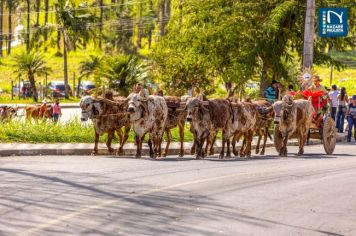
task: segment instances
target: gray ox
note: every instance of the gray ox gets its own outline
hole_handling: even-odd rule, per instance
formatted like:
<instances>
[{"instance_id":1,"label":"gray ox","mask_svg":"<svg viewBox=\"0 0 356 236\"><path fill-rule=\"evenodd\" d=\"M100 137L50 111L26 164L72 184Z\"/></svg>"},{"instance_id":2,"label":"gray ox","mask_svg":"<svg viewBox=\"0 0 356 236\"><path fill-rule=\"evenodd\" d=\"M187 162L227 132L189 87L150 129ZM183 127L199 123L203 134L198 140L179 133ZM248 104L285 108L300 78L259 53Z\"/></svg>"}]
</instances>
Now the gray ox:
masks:
<instances>
[{"instance_id":1,"label":"gray ox","mask_svg":"<svg viewBox=\"0 0 356 236\"><path fill-rule=\"evenodd\" d=\"M132 124L133 129L136 134L136 140L137 148L136 157L140 158L142 154L142 145L145 134L149 132L149 139L148 143L150 150L150 157L155 158L157 154L161 157L161 143L167 117L168 113L168 109L164 98L160 96L153 95L145 96L141 91L140 94L130 94L127 99L128 101L128 108L127 110L130 114L130 120ZM155 151L153 148L152 141L154 143Z\"/></svg>"},{"instance_id":2,"label":"gray ox","mask_svg":"<svg viewBox=\"0 0 356 236\"><path fill-rule=\"evenodd\" d=\"M98 147L99 137L105 133L109 134L108 136L106 144L110 153L111 153L115 150L111 146L112 140L114 136L115 130L119 137L120 146L117 152L119 154L123 152L123 147L129 136L130 127L130 123L128 115L126 111L126 101L122 98L117 99L116 101L112 101L107 99L95 99L90 96L86 96L81 99L80 103L81 113L81 120L86 122L89 118L93 121L95 133L95 143L93 153L95 156L98 152ZM122 129L124 126L124 136L121 129Z\"/></svg>"},{"instance_id":3,"label":"gray ox","mask_svg":"<svg viewBox=\"0 0 356 236\"><path fill-rule=\"evenodd\" d=\"M294 100L292 96L286 94L282 99L282 101L274 104L273 107L277 116L279 119L279 130L282 136L282 146L279 152L279 156L287 156L287 143L289 138L295 133L298 135L299 149L298 155L302 155L304 152L304 146L306 142L314 111L314 109L310 100L298 99L300 100Z\"/></svg>"}]
</instances>

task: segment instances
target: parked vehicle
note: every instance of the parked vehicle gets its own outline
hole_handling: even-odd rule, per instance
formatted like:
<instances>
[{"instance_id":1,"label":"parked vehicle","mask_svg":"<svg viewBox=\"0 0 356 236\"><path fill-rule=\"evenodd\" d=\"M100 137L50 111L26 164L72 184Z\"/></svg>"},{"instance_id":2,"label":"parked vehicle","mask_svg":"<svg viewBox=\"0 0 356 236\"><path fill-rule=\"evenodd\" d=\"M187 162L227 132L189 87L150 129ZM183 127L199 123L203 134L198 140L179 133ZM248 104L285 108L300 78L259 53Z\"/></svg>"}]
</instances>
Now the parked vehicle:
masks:
<instances>
[{"instance_id":1,"label":"parked vehicle","mask_svg":"<svg viewBox=\"0 0 356 236\"><path fill-rule=\"evenodd\" d=\"M53 98L65 97L65 86L63 81L53 81L49 83L48 83L47 87L48 95L52 95ZM68 84L68 87L69 95L72 96L72 91L70 86Z\"/></svg>"},{"instance_id":2,"label":"parked vehicle","mask_svg":"<svg viewBox=\"0 0 356 236\"><path fill-rule=\"evenodd\" d=\"M18 84L12 87L14 96L18 96L20 92L20 96L24 98L27 97L31 97L32 95L31 85L29 81L21 81L19 86Z\"/></svg>"},{"instance_id":3,"label":"parked vehicle","mask_svg":"<svg viewBox=\"0 0 356 236\"><path fill-rule=\"evenodd\" d=\"M91 81L81 81L81 83L79 87L79 94L83 95L84 94L89 94L91 91L92 90L96 88L95 84ZM76 85L76 92L78 87Z\"/></svg>"}]
</instances>

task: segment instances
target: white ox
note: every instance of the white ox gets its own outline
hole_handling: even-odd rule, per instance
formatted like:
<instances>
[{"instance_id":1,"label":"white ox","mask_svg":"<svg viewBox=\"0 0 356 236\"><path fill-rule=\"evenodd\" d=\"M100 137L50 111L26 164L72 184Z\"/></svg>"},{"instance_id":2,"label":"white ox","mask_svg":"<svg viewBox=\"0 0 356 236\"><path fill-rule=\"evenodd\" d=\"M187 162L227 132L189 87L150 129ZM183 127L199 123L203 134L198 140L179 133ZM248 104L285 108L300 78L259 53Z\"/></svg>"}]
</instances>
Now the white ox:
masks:
<instances>
[{"instance_id":1,"label":"white ox","mask_svg":"<svg viewBox=\"0 0 356 236\"><path fill-rule=\"evenodd\" d=\"M149 132L149 140L148 142L150 150L150 157L155 158L156 154L161 155L161 146L162 136L164 131L164 127L168 114L168 109L164 98L160 96L150 95L145 97L143 93L138 94L130 94L127 99L128 101L128 108L127 110L130 114L130 121L132 125L133 130L135 131L137 148L136 157L141 157L142 153L142 144L145 134ZM152 142L154 142L156 148L153 150L152 146Z\"/></svg>"}]
</instances>

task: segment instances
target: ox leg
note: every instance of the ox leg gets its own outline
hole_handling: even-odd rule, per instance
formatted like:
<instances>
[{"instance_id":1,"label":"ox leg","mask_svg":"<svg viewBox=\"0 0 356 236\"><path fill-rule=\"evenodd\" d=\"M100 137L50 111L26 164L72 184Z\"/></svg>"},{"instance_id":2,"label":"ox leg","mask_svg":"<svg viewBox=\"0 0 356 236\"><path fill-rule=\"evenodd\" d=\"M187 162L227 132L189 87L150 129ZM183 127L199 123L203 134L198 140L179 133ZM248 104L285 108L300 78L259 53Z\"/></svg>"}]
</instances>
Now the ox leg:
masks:
<instances>
[{"instance_id":1,"label":"ox leg","mask_svg":"<svg viewBox=\"0 0 356 236\"><path fill-rule=\"evenodd\" d=\"M180 150L179 157L183 157L184 155L184 124L179 124L179 129L180 145Z\"/></svg>"},{"instance_id":2,"label":"ox leg","mask_svg":"<svg viewBox=\"0 0 356 236\"><path fill-rule=\"evenodd\" d=\"M130 126L125 126L124 129L124 134L121 140L120 141L120 146L117 152L118 156L119 155L123 154L123 147L127 140L129 136Z\"/></svg>"},{"instance_id":3,"label":"ox leg","mask_svg":"<svg viewBox=\"0 0 356 236\"><path fill-rule=\"evenodd\" d=\"M240 151L240 157L245 157L246 155L246 148L247 150L246 144L246 140L248 136L246 132L244 135L244 137Z\"/></svg>"},{"instance_id":4,"label":"ox leg","mask_svg":"<svg viewBox=\"0 0 356 236\"><path fill-rule=\"evenodd\" d=\"M108 149L109 153L113 153L114 151L114 150L111 146L112 141L114 134L115 130L110 130L108 133L108 135L106 145Z\"/></svg>"},{"instance_id":5,"label":"ox leg","mask_svg":"<svg viewBox=\"0 0 356 236\"><path fill-rule=\"evenodd\" d=\"M209 154L212 155L214 155L215 151L214 153L214 145L216 141L217 134L215 132L212 137L212 138L210 146Z\"/></svg>"},{"instance_id":6,"label":"ox leg","mask_svg":"<svg viewBox=\"0 0 356 236\"><path fill-rule=\"evenodd\" d=\"M222 146L221 151L219 157L219 159L223 159L224 157L224 152L226 140L226 138L223 138L222 141Z\"/></svg>"},{"instance_id":7,"label":"ox leg","mask_svg":"<svg viewBox=\"0 0 356 236\"><path fill-rule=\"evenodd\" d=\"M307 136L309 131L302 130L300 133L299 138L299 150L298 155L303 155L304 153L304 146L306 142Z\"/></svg>"},{"instance_id":8,"label":"ox leg","mask_svg":"<svg viewBox=\"0 0 356 236\"><path fill-rule=\"evenodd\" d=\"M171 134L170 129L166 129L165 131L166 133L167 141L164 153L163 154L163 155L165 158L168 154L169 147L171 140Z\"/></svg>"},{"instance_id":9,"label":"ox leg","mask_svg":"<svg viewBox=\"0 0 356 236\"><path fill-rule=\"evenodd\" d=\"M136 136L136 141L137 147L136 158L141 158L142 148L142 143L143 137L140 137Z\"/></svg>"},{"instance_id":10,"label":"ox leg","mask_svg":"<svg viewBox=\"0 0 356 236\"><path fill-rule=\"evenodd\" d=\"M233 154L236 156L238 156L238 151L236 147L236 143L238 138L238 134L234 134L233 137L232 142Z\"/></svg>"},{"instance_id":11,"label":"ox leg","mask_svg":"<svg viewBox=\"0 0 356 236\"><path fill-rule=\"evenodd\" d=\"M253 131L250 131L247 133L247 137L245 138L246 142L245 144L246 146L246 155L248 158L251 157L251 153L253 136Z\"/></svg>"},{"instance_id":12,"label":"ox leg","mask_svg":"<svg viewBox=\"0 0 356 236\"><path fill-rule=\"evenodd\" d=\"M94 147L94 151L93 149L92 155L97 155L98 153L98 145L99 139L99 135L95 130L95 138L94 143L95 141Z\"/></svg>"},{"instance_id":13,"label":"ox leg","mask_svg":"<svg viewBox=\"0 0 356 236\"><path fill-rule=\"evenodd\" d=\"M262 132L260 128L257 132L258 136L258 141L257 141L255 153L258 154L259 154L260 144L262 137Z\"/></svg>"},{"instance_id":14,"label":"ox leg","mask_svg":"<svg viewBox=\"0 0 356 236\"><path fill-rule=\"evenodd\" d=\"M231 154L230 143L230 138L231 137L227 138L227 151L226 156L227 158L231 158Z\"/></svg>"},{"instance_id":15,"label":"ox leg","mask_svg":"<svg viewBox=\"0 0 356 236\"><path fill-rule=\"evenodd\" d=\"M150 149L149 154L151 158L155 158L155 154L152 146L152 141L151 136L148 141L149 149Z\"/></svg>"},{"instance_id":16,"label":"ox leg","mask_svg":"<svg viewBox=\"0 0 356 236\"><path fill-rule=\"evenodd\" d=\"M212 140L210 135L208 135L206 139L205 153L208 155L209 155L209 148L211 144L211 142Z\"/></svg>"},{"instance_id":17,"label":"ox leg","mask_svg":"<svg viewBox=\"0 0 356 236\"><path fill-rule=\"evenodd\" d=\"M268 128L266 128L264 133L264 137L262 151L261 149L260 155L265 155L265 149L268 136Z\"/></svg>"},{"instance_id":18,"label":"ox leg","mask_svg":"<svg viewBox=\"0 0 356 236\"><path fill-rule=\"evenodd\" d=\"M190 151L190 154L193 155L197 153L197 136L194 130L193 132L192 129L191 130L193 134L193 138L194 138L193 144Z\"/></svg>"}]
</instances>

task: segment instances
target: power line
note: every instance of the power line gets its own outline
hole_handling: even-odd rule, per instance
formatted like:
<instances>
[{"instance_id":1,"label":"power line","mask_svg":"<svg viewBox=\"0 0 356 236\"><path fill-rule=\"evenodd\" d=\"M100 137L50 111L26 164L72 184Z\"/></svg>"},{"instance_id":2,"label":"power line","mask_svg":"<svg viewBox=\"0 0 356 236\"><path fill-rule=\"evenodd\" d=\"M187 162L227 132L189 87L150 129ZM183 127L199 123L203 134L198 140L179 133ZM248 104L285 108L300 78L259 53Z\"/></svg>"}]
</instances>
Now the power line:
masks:
<instances>
[{"instance_id":1,"label":"power line","mask_svg":"<svg viewBox=\"0 0 356 236\"><path fill-rule=\"evenodd\" d=\"M109 8L114 8L124 6L130 6L137 5L143 3L148 3L144 0L142 1L130 2L119 4L112 4L100 6L93 6L74 8L69 8L70 11L78 11L90 9L97 9L104 8L102 9ZM31 15L49 13L56 13L56 10L50 10L48 11L42 11L36 12L38 11L33 11L29 13L25 12L20 13L20 14L16 13L6 14L2 14L2 16L7 16L12 15L10 16L17 15L26 15L30 14Z\"/></svg>"}]
</instances>

